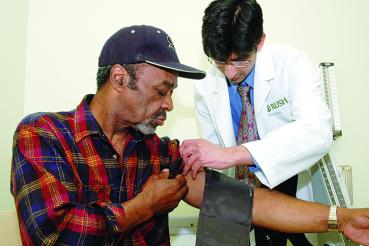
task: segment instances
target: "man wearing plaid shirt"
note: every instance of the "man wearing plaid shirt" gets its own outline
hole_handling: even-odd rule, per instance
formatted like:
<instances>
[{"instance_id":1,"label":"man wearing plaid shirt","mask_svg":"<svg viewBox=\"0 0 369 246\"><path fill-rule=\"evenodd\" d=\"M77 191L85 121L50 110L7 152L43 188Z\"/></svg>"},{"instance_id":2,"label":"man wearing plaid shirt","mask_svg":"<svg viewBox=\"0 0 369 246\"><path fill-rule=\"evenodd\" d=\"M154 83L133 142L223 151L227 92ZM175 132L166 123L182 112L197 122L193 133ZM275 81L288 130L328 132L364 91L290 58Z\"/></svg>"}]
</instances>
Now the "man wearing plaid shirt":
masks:
<instances>
[{"instance_id":1,"label":"man wearing plaid shirt","mask_svg":"<svg viewBox=\"0 0 369 246\"><path fill-rule=\"evenodd\" d=\"M14 138L13 163L11 189L15 198L23 244L28 245L51 245L55 244L72 245L165 245L169 245L168 220L168 212L175 208L188 190L185 178L181 175L182 163L178 148L178 141L159 137L154 133L157 126L163 124L166 118L166 111L172 110L173 106L171 95L177 84L177 75L188 78L200 79L205 76L205 72L180 64L170 37L162 30L147 26L133 26L121 29L108 39L101 52L97 77L98 87L96 95L87 95L75 110L67 112L34 114L27 117L18 125Z\"/></svg>"},{"instance_id":2,"label":"man wearing plaid shirt","mask_svg":"<svg viewBox=\"0 0 369 246\"><path fill-rule=\"evenodd\" d=\"M164 124L167 112L173 109L172 92L177 86L177 76L198 80L206 76L204 72L180 63L170 37L162 30L149 26L132 26L121 29L109 38L101 51L97 79L98 87L96 95L86 95L75 110L67 112L33 114L24 118L17 128L14 137L11 183L11 191L15 199L23 245L169 245L168 213L174 209L182 198L195 207L201 207L204 192L205 172L201 173L196 180L181 175L183 167L178 141L158 137L155 133L156 127ZM287 231L327 231L328 206L304 202L264 189L247 190L251 192L243 198L246 206L252 215L252 223ZM369 209L352 210L339 208L337 215L341 231L357 240L368 244ZM251 215L246 218L248 227L251 222Z\"/></svg>"}]
</instances>

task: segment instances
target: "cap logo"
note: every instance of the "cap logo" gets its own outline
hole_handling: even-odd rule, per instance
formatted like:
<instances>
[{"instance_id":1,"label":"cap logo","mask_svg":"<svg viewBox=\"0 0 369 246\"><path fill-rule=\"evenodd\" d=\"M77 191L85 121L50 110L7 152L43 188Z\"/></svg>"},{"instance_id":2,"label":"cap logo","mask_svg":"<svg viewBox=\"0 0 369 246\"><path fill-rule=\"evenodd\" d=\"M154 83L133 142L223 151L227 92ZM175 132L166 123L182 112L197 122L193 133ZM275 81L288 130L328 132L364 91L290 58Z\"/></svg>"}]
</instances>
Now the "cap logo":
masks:
<instances>
[{"instance_id":1,"label":"cap logo","mask_svg":"<svg viewBox=\"0 0 369 246\"><path fill-rule=\"evenodd\" d=\"M168 36L167 35L168 46L174 50L175 50L175 48L173 43L170 37Z\"/></svg>"}]
</instances>

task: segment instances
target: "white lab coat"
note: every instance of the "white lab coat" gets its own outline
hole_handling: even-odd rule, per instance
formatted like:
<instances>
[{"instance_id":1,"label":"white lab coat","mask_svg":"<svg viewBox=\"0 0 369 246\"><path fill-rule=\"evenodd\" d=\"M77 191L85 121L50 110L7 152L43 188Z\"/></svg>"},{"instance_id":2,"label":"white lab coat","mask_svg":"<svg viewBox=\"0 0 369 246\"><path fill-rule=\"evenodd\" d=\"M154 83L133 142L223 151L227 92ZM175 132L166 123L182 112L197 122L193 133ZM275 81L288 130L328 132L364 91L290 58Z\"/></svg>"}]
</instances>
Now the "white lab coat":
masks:
<instances>
[{"instance_id":1,"label":"white lab coat","mask_svg":"<svg viewBox=\"0 0 369 246\"><path fill-rule=\"evenodd\" d=\"M257 176L264 185L272 188L293 176L309 168L328 152L332 142L332 124L331 115L323 97L322 82L318 67L302 52L287 44L272 44L264 46L257 56L254 80L254 108L258 132L260 140L244 144L260 167L260 171L255 172ZM206 78L195 83L195 101L202 138L206 139L215 144L225 147L236 146L236 141L233 129L228 90L225 76L213 66L207 73Z\"/></svg>"}]
</instances>

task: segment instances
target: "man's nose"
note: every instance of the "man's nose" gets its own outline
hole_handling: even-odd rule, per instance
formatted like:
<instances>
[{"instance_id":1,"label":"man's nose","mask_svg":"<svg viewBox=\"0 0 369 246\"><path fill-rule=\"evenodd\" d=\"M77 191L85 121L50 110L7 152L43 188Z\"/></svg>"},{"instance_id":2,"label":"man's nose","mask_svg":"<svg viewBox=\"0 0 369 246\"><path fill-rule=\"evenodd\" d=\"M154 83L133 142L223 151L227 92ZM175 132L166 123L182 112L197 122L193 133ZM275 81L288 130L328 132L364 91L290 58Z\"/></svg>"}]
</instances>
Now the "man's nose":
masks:
<instances>
[{"instance_id":1,"label":"man's nose","mask_svg":"<svg viewBox=\"0 0 369 246\"><path fill-rule=\"evenodd\" d=\"M171 111L173 108L173 103L172 96L173 95L170 94L166 95L164 99L162 104L162 108L163 108L168 111Z\"/></svg>"},{"instance_id":2,"label":"man's nose","mask_svg":"<svg viewBox=\"0 0 369 246\"><path fill-rule=\"evenodd\" d=\"M228 64L226 65L225 65L224 69L224 73L228 79L232 79L237 73L237 71L235 67L235 66Z\"/></svg>"}]
</instances>

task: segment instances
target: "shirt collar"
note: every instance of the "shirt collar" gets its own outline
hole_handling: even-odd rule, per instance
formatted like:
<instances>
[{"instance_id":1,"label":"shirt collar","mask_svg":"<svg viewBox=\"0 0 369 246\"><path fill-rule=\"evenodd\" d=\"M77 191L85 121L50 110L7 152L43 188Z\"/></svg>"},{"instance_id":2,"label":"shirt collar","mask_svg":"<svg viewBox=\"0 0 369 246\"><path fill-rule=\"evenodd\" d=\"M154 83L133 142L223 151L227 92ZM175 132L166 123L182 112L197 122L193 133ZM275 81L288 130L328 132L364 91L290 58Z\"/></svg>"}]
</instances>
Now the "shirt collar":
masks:
<instances>
[{"instance_id":1,"label":"shirt collar","mask_svg":"<svg viewBox=\"0 0 369 246\"><path fill-rule=\"evenodd\" d=\"M255 68L255 64L254 66L250 72L242 82L241 81L241 86L246 87L247 85L251 87L252 88L254 88L254 82Z\"/></svg>"},{"instance_id":2,"label":"shirt collar","mask_svg":"<svg viewBox=\"0 0 369 246\"><path fill-rule=\"evenodd\" d=\"M75 136L76 142L80 141L84 138L91 135L99 135L104 138L108 141L102 129L93 115L90 109L89 105L92 100L94 96L93 94L89 94L84 97L79 105L77 106L74 118L74 122ZM154 135L145 135L142 133L131 128L130 127L129 133L132 137L138 141L142 141L146 138L152 138Z\"/></svg>"},{"instance_id":3,"label":"shirt collar","mask_svg":"<svg viewBox=\"0 0 369 246\"><path fill-rule=\"evenodd\" d=\"M91 102L94 95L90 94L84 97L79 105L77 106L76 111L74 117L74 121L75 137L77 143L85 137L90 135L103 134L101 127L99 126L90 109L89 104Z\"/></svg>"}]
</instances>

